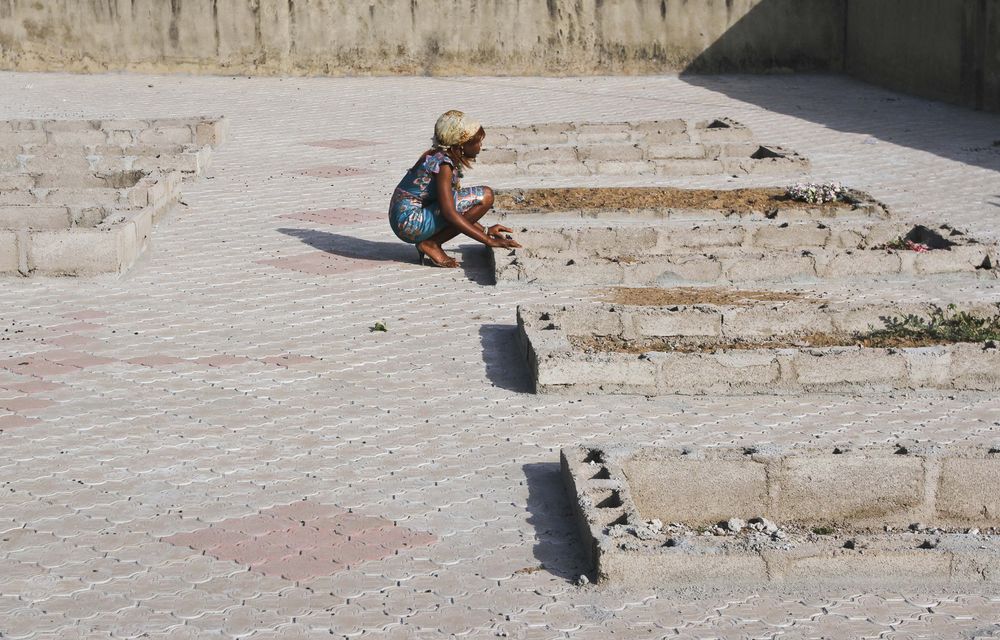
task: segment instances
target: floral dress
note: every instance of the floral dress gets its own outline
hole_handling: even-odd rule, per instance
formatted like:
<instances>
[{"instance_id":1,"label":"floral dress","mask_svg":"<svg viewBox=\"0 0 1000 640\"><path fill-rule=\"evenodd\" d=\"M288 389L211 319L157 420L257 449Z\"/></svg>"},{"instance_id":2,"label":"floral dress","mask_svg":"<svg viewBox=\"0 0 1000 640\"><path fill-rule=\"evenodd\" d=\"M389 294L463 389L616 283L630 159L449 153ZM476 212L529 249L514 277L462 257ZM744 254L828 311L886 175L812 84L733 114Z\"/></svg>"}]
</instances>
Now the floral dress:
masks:
<instances>
[{"instance_id":1,"label":"floral dress","mask_svg":"<svg viewBox=\"0 0 1000 640\"><path fill-rule=\"evenodd\" d=\"M390 202L389 213L390 226L395 234L402 240L409 243L419 243L433 236L448 224L441 213L435 190L432 187L434 176L439 173L442 163L452 166L452 190L455 208L461 215L472 207L484 201L485 194L483 186L460 188L460 172L456 170L452 159L442 152L438 151L428 155L421 163L408 171L396 188Z\"/></svg>"}]
</instances>

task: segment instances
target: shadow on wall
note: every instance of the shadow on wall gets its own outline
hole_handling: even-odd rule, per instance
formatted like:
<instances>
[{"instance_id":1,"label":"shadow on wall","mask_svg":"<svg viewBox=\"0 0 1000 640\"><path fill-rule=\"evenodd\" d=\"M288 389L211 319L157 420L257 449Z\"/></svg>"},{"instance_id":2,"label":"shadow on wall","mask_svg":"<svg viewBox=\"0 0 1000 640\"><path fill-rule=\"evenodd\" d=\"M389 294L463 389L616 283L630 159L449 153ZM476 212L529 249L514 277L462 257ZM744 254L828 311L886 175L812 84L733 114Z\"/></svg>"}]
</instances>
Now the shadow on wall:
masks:
<instances>
[{"instance_id":1,"label":"shadow on wall","mask_svg":"<svg viewBox=\"0 0 1000 640\"><path fill-rule=\"evenodd\" d=\"M791 4L786 0L761 0L725 31L722 36L707 47L686 66L682 73L737 73L811 71L818 72L841 72L844 67L844 48L846 16L846 0L797 0Z\"/></svg>"},{"instance_id":2,"label":"shadow on wall","mask_svg":"<svg viewBox=\"0 0 1000 640\"><path fill-rule=\"evenodd\" d=\"M819 83L815 76L792 76L785 72L806 70L845 73L938 98L949 97L933 93L942 78L951 76L957 88L960 74L968 72L959 63L960 25L956 25L930 47L921 29L936 15L946 15L956 22L964 13L941 6L988 0L867 0L863 2L832 1L836 11L793 11L781 0L762 0L685 68L679 76L687 82L772 111L808 120L838 131L865 135L869 143L886 141L985 169L1000 170L1000 127L995 116L866 86L839 74ZM793 68L781 65L780 53L793 46L808 50L789 38L763 41L779 25L783 34L796 31L787 25L788 20L798 21L801 33L817 30L809 38L825 37L831 52L826 66L821 59L804 58ZM913 47L940 63L933 70L906 59ZM741 51L756 51L761 63L758 69L746 67ZM722 72L756 71L780 72L771 76L703 75ZM950 48L956 49L950 67L937 52ZM963 124L962 136L955 136L955 127L945 123L958 121ZM837 30L821 22L837 20ZM891 20L906 13L908 20ZM884 81L895 75L897 82ZM959 95L949 96L959 102Z\"/></svg>"}]
</instances>

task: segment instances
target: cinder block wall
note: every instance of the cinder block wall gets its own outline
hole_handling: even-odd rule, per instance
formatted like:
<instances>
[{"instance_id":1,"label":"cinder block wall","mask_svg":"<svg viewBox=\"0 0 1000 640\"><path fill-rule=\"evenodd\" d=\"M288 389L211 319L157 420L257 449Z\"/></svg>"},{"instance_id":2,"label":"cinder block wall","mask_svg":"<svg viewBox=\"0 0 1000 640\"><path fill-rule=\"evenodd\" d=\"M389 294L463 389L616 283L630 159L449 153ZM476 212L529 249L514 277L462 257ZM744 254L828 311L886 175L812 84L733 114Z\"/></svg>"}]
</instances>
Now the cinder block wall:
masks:
<instances>
[{"instance_id":1,"label":"cinder block wall","mask_svg":"<svg viewBox=\"0 0 1000 640\"><path fill-rule=\"evenodd\" d=\"M856 77L894 89L992 111L1000 111L1000 0L847 0L846 70Z\"/></svg>"},{"instance_id":2,"label":"cinder block wall","mask_svg":"<svg viewBox=\"0 0 1000 640\"><path fill-rule=\"evenodd\" d=\"M0 0L0 69L89 71L118 70L260 74L541 74L662 73L694 68L707 71L838 70L842 68L844 0L168 0Z\"/></svg>"}]
</instances>

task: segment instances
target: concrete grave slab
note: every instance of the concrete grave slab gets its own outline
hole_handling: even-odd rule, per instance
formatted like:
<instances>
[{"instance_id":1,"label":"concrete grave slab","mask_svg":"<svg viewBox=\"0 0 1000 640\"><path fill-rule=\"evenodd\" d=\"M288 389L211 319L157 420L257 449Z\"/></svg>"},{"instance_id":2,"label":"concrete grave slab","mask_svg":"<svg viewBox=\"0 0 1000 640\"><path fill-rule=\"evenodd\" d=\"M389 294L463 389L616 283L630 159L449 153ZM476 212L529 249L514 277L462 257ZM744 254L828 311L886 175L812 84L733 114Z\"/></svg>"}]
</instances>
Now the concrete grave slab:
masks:
<instances>
[{"instance_id":1,"label":"concrete grave slab","mask_svg":"<svg viewBox=\"0 0 1000 640\"><path fill-rule=\"evenodd\" d=\"M791 221L759 219L729 222L665 220L654 225L640 223L576 224L572 226L532 225L517 229L521 249L491 249L496 284L527 283L553 283L577 285L669 285L677 283L803 282L862 277L909 277L957 273L996 278L997 247L980 243L962 232L947 226L932 228L899 222Z\"/></svg>"},{"instance_id":2,"label":"concrete grave slab","mask_svg":"<svg viewBox=\"0 0 1000 640\"><path fill-rule=\"evenodd\" d=\"M912 584L941 585L1000 582L1000 491L1000 449L981 446L937 446L924 448L878 445L865 447L795 448L756 447L678 448L632 446L570 447L561 452L562 475L570 494L586 554L599 583L632 588L675 588L712 585L757 588L764 584L833 587Z\"/></svg>"},{"instance_id":3,"label":"concrete grave slab","mask_svg":"<svg viewBox=\"0 0 1000 640\"><path fill-rule=\"evenodd\" d=\"M745 305L628 306L602 303L552 307L531 306L518 308L518 341L538 393L647 394L789 394L825 392L865 394L910 389L1000 391L1000 348L995 341L967 342L927 339L915 340L875 337L871 331L887 327L887 319L901 320L909 315L927 320L942 310L928 304L836 304L819 301L787 300ZM996 304L958 305L948 313L964 313L973 318L992 319L1000 312Z\"/></svg>"},{"instance_id":4,"label":"concrete grave slab","mask_svg":"<svg viewBox=\"0 0 1000 640\"><path fill-rule=\"evenodd\" d=\"M566 122L511 126L487 127L490 145L479 155L478 164L488 176L514 175L697 175L720 174L788 174L808 171L810 166L807 160L793 151L774 145L758 143L747 127L727 117L700 121L682 119L609 123L587 122Z\"/></svg>"},{"instance_id":5,"label":"concrete grave slab","mask_svg":"<svg viewBox=\"0 0 1000 640\"><path fill-rule=\"evenodd\" d=\"M120 274L129 268L147 245L153 224L179 200L181 178L201 175L209 165L212 149L222 143L228 131L228 121L221 117L136 120L11 120L0 122L0 274L81 275Z\"/></svg>"}]
</instances>

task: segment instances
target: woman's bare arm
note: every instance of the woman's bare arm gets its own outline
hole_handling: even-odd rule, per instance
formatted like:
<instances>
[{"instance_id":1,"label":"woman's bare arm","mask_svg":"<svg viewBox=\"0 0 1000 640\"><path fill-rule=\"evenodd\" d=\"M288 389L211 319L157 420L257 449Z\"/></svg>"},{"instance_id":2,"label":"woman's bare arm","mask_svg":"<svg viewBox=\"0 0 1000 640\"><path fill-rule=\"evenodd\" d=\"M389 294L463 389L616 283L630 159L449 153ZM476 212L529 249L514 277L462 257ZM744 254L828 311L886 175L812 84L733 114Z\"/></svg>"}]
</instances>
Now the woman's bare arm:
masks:
<instances>
[{"instance_id":1,"label":"woman's bare arm","mask_svg":"<svg viewBox=\"0 0 1000 640\"><path fill-rule=\"evenodd\" d=\"M484 244L492 246L493 241L479 226L468 221L465 217L458 213L454 205L454 199L452 189L453 168L449 164L442 163L435 179L435 191L442 216L462 233L467 236Z\"/></svg>"}]
</instances>

